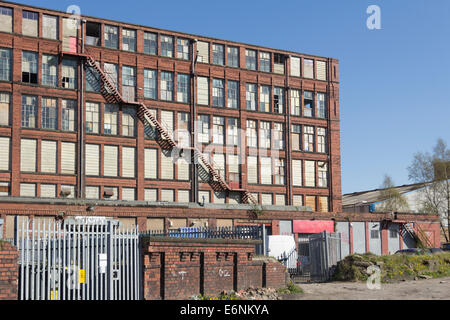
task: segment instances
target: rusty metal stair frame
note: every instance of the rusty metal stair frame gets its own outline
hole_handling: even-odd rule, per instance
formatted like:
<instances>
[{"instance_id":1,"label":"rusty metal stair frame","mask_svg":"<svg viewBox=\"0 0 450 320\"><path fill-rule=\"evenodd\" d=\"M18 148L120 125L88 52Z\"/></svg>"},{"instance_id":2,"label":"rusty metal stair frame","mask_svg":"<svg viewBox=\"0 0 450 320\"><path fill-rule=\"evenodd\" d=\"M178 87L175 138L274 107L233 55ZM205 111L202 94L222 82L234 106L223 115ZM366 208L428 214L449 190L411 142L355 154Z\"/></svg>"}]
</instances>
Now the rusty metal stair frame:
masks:
<instances>
[{"instance_id":1,"label":"rusty metal stair frame","mask_svg":"<svg viewBox=\"0 0 450 320\"><path fill-rule=\"evenodd\" d=\"M178 147L177 144L166 130L156 118L143 103L125 101L115 85L113 85L104 72L90 54L85 54L67 53L73 55L77 55L86 59L86 65L96 71L99 75L101 83L101 93L108 102L119 104L134 105L138 107L137 114L140 119L146 121L151 125L155 127L159 134L168 144L167 149ZM188 149L193 150L194 154L199 158L208 169L209 171L223 189L232 192L233 190L224 180L216 170L210 160L207 159L198 148L195 147L191 148L183 147L180 149ZM258 202L248 190L243 190L242 202L251 202L256 206Z\"/></svg>"},{"instance_id":2,"label":"rusty metal stair frame","mask_svg":"<svg viewBox=\"0 0 450 320\"><path fill-rule=\"evenodd\" d=\"M419 247L426 247L430 248L432 247L432 243L431 243L429 238L424 233L422 229L416 224L415 225L415 229L412 225L411 226L412 222L407 222L409 223L403 223L403 230L407 232L416 242ZM403 231L402 236L404 236L404 232Z\"/></svg>"}]
</instances>

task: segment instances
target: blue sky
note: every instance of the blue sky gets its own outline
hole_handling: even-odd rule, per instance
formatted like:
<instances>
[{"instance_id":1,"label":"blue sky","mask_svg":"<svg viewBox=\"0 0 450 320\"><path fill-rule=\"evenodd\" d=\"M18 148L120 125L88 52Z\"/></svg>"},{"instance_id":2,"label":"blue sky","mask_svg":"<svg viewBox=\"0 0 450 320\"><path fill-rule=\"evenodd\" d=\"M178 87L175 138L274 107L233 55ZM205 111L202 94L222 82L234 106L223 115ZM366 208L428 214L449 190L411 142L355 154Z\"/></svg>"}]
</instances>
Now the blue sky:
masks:
<instances>
[{"instance_id":1,"label":"blue sky","mask_svg":"<svg viewBox=\"0 0 450 320\"><path fill-rule=\"evenodd\" d=\"M342 156L342 184L343 194L380 187L384 174L389 174L397 185L409 183L407 169L417 151L430 151L440 136L450 145L450 36L450 0L385 0L353 0L237 1L233 0L221 1L204 0L178 1L97 1L54 0L42 1L22 0L21 3L65 11L69 5L79 5L82 14L246 43L340 59L341 152ZM369 30L366 26L367 15L366 10L369 5L378 5L381 9L382 30Z\"/></svg>"}]
</instances>

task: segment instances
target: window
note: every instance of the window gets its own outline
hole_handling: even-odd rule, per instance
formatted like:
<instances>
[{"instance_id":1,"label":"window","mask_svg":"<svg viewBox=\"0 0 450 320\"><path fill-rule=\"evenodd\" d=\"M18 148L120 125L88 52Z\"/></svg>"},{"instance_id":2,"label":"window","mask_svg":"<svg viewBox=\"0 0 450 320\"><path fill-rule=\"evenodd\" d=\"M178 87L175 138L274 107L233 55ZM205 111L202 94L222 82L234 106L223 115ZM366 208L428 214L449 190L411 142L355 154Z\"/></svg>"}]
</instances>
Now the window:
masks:
<instances>
[{"instance_id":1,"label":"window","mask_svg":"<svg viewBox=\"0 0 450 320\"><path fill-rule=\"evenodd\" d=\"M305 186L310 187L314 187L316 186L315 179L315 161L305 161Z\"/></svg>"},{"instance_id":2,"label":"window","mask_svg":"<svg viewBox=\"0 0 450 320\"><path fill-rule=\"evenodd\" d=\"M111 135L117 135L117 131L118 117L119 108L118 105L110 104L105 104L104 121L104 134Z\"/></svg>"},{"instance_id":3,"label":"window","mask_svg":"<svg viewBox=\"0 0 450 320\"><path fill-rule=\"evenodd\" d=\"M201 143L205 143L209 144L209 116L207 115L199 115L198 118L198 141Z\"/></svg>"},{"instance_id":4,"label":"window","mask_svg":"<svg viewBox=\"0 0 450 320\"><path fill-rule=\"evenodd\" d=\"M85 74L86 91L97 92L99 93L101 90L101 83L100 74L92 67L89 66L85 68L86 73ZM94 63L100 68L100 64L97 62Z\"/></svg>"},{"instance_id":5,"label":"window","mask_svg":"<svg viewBox=\"0 0 450 320\"><path fill-rule=\"evenodd\" d=\"M46 15L44 13L43 18L43 24L42 29L44 38L57 40L58 38L58 17L54 16Z\"/></svg>"},{"instance_id":6,"label":"window","mask_svg":"<svg viewBox=\"0 0 450 320\"><path fill-rule=\"evenodd\" d=\"M292 89L290 90L291 108L291 115L297 116L301 116L300 92L299 90Z\"/></svg>"},{"instance_id":7,"label":"window","mask_svg":"<svg viewBox=\"0 0 450 320\"><path fill-rule=\"evenodd\" d=\"M228 66L233 67L239 67L239 49L236 47L227 47L227 62Z\"/></svg>"},{"instance_id":8,"label":"window","mask_svg":"<svg viewBox=\"0 0 450 320\"><path fill-rule=\"evenodd\" d=\"M136 52L136 32L135 30L123 29L122 32L122 49L126 51Z\"/></svg>"},{"instance_id":9,"label":"window","mask_svg":"<svg viewBox=\"0 0 450 320\"><path fill-rule=\"evenodd\" d=\"M197 77L197 103L200 105L209 105L209 79L205 77Z\"/></svg>"},{"instance_id":10,"label":"window","mask_svg":"<svg viewBox=\"0 0 450 320\"><path fill-rule=\"evenodd\" d=\"M37 144L37 140L33 139L21 139L21 143L20 148L21 148L20 155L20 171L23 172L36 172L36 158Z\"/></svg>"},{"instance_id":11,"label":"window","mask_svg":"<svg viewBox=\"0 0 450 320\"><path fill-rule=\"evenodd\" d=\"M274 145L274 149L279 150L280 150L284 149L285 145L284 144L284 128L282 123L274 123L273 135Z\"/></svg>"},{"instance_id":12,"label":"window","mask_svg":"<svg viewBox=\"0 0 450 320\"><path fill-rule=\"evenodd\" d=\"M268 112L272 111L270 109L271 104L270 91L271 91L269 86L260 86L260 99L259 97L260 105L260 111L263 112Z\"/></svg>"},{"instance_id":13,"label":"window","mask_svg":"<svg viewBox=\"0 0 450 320\"><path fill-rule=\"evenodd\" d=\"M90 22L86 22L86 35L85 40L87 45L97 46L100 45L100 42L101 28L99 23Z\"/></svg>"},{"instance_id":14,"label":"window","mask_svg":"<svg viewBox=\"0 0 450 320\"><path fill-rule=\"evenodd\" d=\"M114 86L115 86L117 90L119 88L118 77L118 66L115 64L108 63L104 63L104 71L108 79L112 84Z\"/></svg>"},{"instance_id":15,"label":"window","mask_svg":"<svg viewBox=\"0 0 450 320\"><path fill-rule=\"evenodd\" d=\"M314 152L314 127L310 126L304 126L304 151L310 152Z\"/></svg>"},{"instance_id":16,"label":"window","mask_svg":"<svg viewBox=\"0 0 450 320\"><path fill-rule=\"evenodd\" d=\"M389 238L396 239L398 238L398 231L395 229L389 229Z\"/></svg>"},{"instance_id":17,"label":"window","mask_svg":"<svg viewBox=\"0 0 450 320\"><path fill-rule=\"evenodd\" d=\"M9 118L10 108L10 94L8 93L0 93L0 126L9 126L10 124Z\"/></svg>"},{"instance_id":18,"label":"window","mask_svg":"<svg viewBox=\"0 0 450 320\"><path fill-rule=\"evenodd\" d=\"M135 136L135 125L136 113L136 109L132 107L123 107L122 110L122 136L133 137Z\"/></svg>"},{"instance_id":19,"label":"window","mask_svg":"<svg viewBox=\"0 0 450 320\"><path fill-rule=\"evenodd\" d=\"M162 71L161 74L161 84L160 88L161 92L161 100L168 101L173 101L173 73L171 72L166 72Z\"/></svg>"},{"instance_id":20,"label":"window","mask_svg":"<svg viewBox=\"0 0 450 320\"><path fill-rule=\"evenodd\" d=\"M310 59L304 59L304 77L306 78L313 79L314 77L314 61Z\"/></svg>"},{"instance_id":21,"label":"window","mask_svg":"<svg viewBox=\"0 0 450 320\"><path fill-rule=\"evenodd\" d=\"M228 118L227 138L227 144L236 146L239 145L239 132L238 119L234 118Z\"/></svg>"},{"instance_id":22,"label":"window","mask_svg":"<svg viewBox=\"0 0 450 320\"><path fill-rule=\"evenodd\" d=\"M86 144L85 147L85 156L86 160L85 165L86 169L85 174L88 176L99 176L100 174L100 157L99 159L100 151L100 147L99 145L91 144Z\"/></svg>"},{"instance_id":23,"label":"window","mask_svg":"<svg viewBox=\"0 0 450 320\"><path fill-rule=\"evenodd\" d=\"M78 64L76 60L68 59L63 59L62 66L62 87L64 88L73 89L77 89L77 68Z\"/></svg>"},{"instance_id":24,"label":"window","mask_svg":"<svg viewBox=\"0 0 450 320\"><path fill-rule=\"evenodd\" d=\"M284 114L284 89L279 87L275 87L274 90L274 113Z\"/></svg>"},{"instance_id":25,"label":"window","mask_svg":"<svg viewBox=\"0 0 450 320\"><path fill-rule=\"evenodd\" d=\"M319 196L318 198L319 212L329 212L329 202L328 197L324 196Z\"/></svg>"},{"instance_id":26,"label":"window","mask_svg":"<svg viewBox=\"0 0 450 320\"><path fill-rule=\"evenodd\" d=\"M180 146L184 146L186 147L190 146L190 114L188 113L182 112L178 112L178 120L177 124L178 126L177 130L178 138L178 143Z\"/></svg>"},{"instance_id":27,"label":"window","mask_svg":"<svg viewBox=\"0 0 450 320\"><path fill-rule=\"evenodd\" d=\"M269 149L271 148L271 124L270 122L260 121L260 128L259 132L260 140L260 148Z\"/></svg>"},{"instance_id":28,"label":"window","mask_svg":"<svg viewBox=\"0 0 450 320\"><path fill-rule=\"evenodd\" d=\"M245 54L246 56L246 68L250 70L256 70L256 51L252 50L246 50Z\"/></svg>"},{"instance_id":29,"label":"window","mask_svg":"<svg viewBox=\"0 0 450 320\"><path fill-rule=\"evenodd\" d=\"M173 57L173 37L164 35L161 35L161 56L166 57Z\"/></svg>"},{"instance_id":30,"label":"window","mask_svg":"<svg viewBox=\"0 0 450 320\"><path fill-rule=\"evenodd\" d=\"M374 239L379 239L379 230L371 230L371 238Z\"/></svg>"},{"instance_id":31,"label":"window","mask_svg":"<svg viewBox=\"0 0 450 320\"><path fill-rule=\"evenodd\" d=\"M260 157L260 175L261 179L260 183L263 184L270 185L273 183L272 180L272 162L270 157Z\"/></svg>"},{"instance_id":32,"label":"window","mask_svg":"<svg viewBox=\"0 0 450 320\"><path fill-rule=\"evenodd\" d=\"M285 55L276 53L275 55L274 53L274 73L280 74L284 74L285 72Z\"/></svg>"},{"instance_id":33,"label":"window","mask_svg":"<svg viewBox=\"0 0 450 320\"><path fill-rule=\"evenodd\" d=\"M314 196L305 196L305 206L307 207L309 207L313 210L311 211L316 211L316 197Z\"/></svg>"},{"instance_id":34,"label":"window","mask_svg":"<svg viewBox=\"0 0 450 320\"><path fill-rule=\"evenodd\" d=\"M158 163L157 156L158 150L156 149L147 149L147 147L144 151L144 178L147 179L157 179Z\"/></svg>"},{"instance_id":35,"label":"window","mask_svg":"<svg viewBox=\"0 0 450 320\"><path fill-rule=\"evenodd\" d=\"M36 53L31 52L23 51L22 56L22 82L26 83L30 83L37 84L38 82L38 54Z\"/></svg>"},{"instance_id":36,"label":"window","mask_svg":"<svg viewBox=\"0 0 450 320\"><path fill-rule=\"evenodd\" d=\"M58 57L53 55L42 54L42 85L56 87L58 86L58 78L57 74L58 64Z\"/></svg>"},{"instance_id":37,"label":"window","mask_svg":"<svg viewBox=\"0 0 450 320\"><path fill-rule=\"evenodd\" d=\"M224 101L224 80L218 79L213 79L213 106L218 107L224 107L225 102Z\"/></svg>"},{"instance_id":38,"label":"window","mask_svg":"<svg viewBox=\"0 0 450 320\"><path fill-rule=\"evenodd\" d=\"M157 35L157 34L145 32L144 35L144 51L145 53L150 54L157 55L158 48Z\"/></svg>"},{"instance_id":39,"label":"window","mask_svg":"<svg viewBox=\"0 0 450 320\"><path fill-rule=\"evenodd\" d=\"M256 84L252 84L248 83L246 85L246 104L247 110L257 111L256 110L256 92L257 88Z\"/></svg>"},{"instance_id":40,"label":"window","mask_svg":"<svg viewBox=\"0 0 450 320\"><path fill-rule=\"evenodd\" d=\"M247 146L249 147L253 147L257 148L257 134L256 121L254 120L247 120L247 128L246 132L247 140Z\"/></svg>"},{"instance_id":41,"label":"window","mask_svg":"<svg viewBox=\"0 0 450 320\"><path fill-rule=\"evenodd\" d=\"M135 67L127 66L123 66L122 69L122 94L125 101L135 101L136 97L136 69Z\"/></svg>"},{"instance_id":42,"label":"window","mask_svg":"<svg viewBox=\"0 0 450 320\"><path fill-rule=\"evenodd\" d=\"M197 44L197 58L198 62L203 63L209 63L209 43L201 41L198 41Z\"/></svg>"},{"instance_id":43,"label":"window","mask_svg":"<svg viewBox=\"0 0 450 320\"><path fill-rule=\"evenodd\" d=\"M8 137L0 137L0 147L2 151L0 154L0 171L9 171L10 169L10 138ZM4 195L6 194L1 194L1 190L0 192L0 196ZM0 184L0 187L5 185Z\"/></svg>"},{"instance_id":44,"label":"window","mask_svg":"<svg viewBox=\"0 0 450 320\"><path fill-rule=\"evenodd\" d=\"M247 180L249 184L257 184L258 182L258 174L257 157L255 156L247 156ZM258 198L257 196L256 199Z\"/></svg>"},{"instance_id":45,"label":"window","mask_svg":"<svg viewBox=\"0 0 450 320\"><path fill-rule=\"evenodd\" d=\"M99 133L99 104L96 103L86 102L86 132L89 133Z\"/></svg>"},{"instance_id":46,"label":"window","mask_svg":"<svg viewBox=\"0 0 450 320\"><path fill-rule=\"evenodd\" d=\"M51 129L56 130L57 128L57 99L46 98L42 98L42 107L41 118L42 116L41 127L44 129Z\"/></svg>"},{"instance_id":47,"label":"window","mask_svg":"<svg viewBox=\"0 0 450 320\"><path fill-rule=\"evenodd\" d=\"M11 33L12 31L12 22L13 10L10 8L4 7L0 7L0 31L3 32L7 32Z\"/></svg>"},{"instance_id":48,"label":"window","mask_svg":"<svg viewBox=\"0 0 450 320\"><path fill-rule=\"evenodd\" d=\"M186 74L178 74L177 77L177 102L186 103L188 103L190 99L190 76Z\"/></svg>"},{"instance_id":49,"label":"window","mask_svg":"<svg viewBox=\"0 0 450 320\"><path fill-rule=\"evenodd\" d=\"M314 98L313 92L307 91L305 91L304 94L304 117L314 117Z\"/></svg>"},{"instance_id":50,"label":"window","mask_svg":"<svg viewBox=\"0 0 450 320\"><path fill-rule=\"evenodd\" d=\"M317 117L320 118L326 118L326 101L325 94L323 93L317 93Z\"/></svg>"},{"instance_id":51,"label":"window","mask_svg":"<svg viewBox=\"0 0 450 320\"><path fill-rule=\"evenodd\" d=\"M228 158L227 162L229 175L229 181L232 182L240 182L240 178L239 161L239 155L235 155L231 154L226 158Z\"/></svg>"},{"instance_id":52,"label":"window","mask_svg":"<svg viewBox=\"0 0 450 320\"><path fill-rule=\"evenodd\" d=\"M259 55L259 70L265 72L270 72L271 70L271 54L267 52L260 52Z\"/></svg>"},{"instance_id":53,"label":"window","mask_svg":"<svg viewBox=\"0 0 450 320\"><path fill-rule=\"evenodd\" d=\"M224 143L225 122L225 119L222 117L213 117L213 143L216 144L223 145Z\"/></svg>"},{"instance_id":54,"label":"window","mask_svg":"<svg viewBox=\"0 0 450 320\"><path fill-rule=\"evenodd\" d=\"M51 173L55 174L56 173L57 161L57 142L55 141L48 141L42 140L41 143L41 151L40 172L45 173Z\"/></svg>"},{"instance_id":55,"label":"window","mask_svg":"<svg viewBox=\"0 0 450 320\"><path fill-rule=\"evenodd\" d=\"M1 48L0 49L0 80L5 81L11 81L11 66L12 62L11 55L11 49Z\"/></svg>"},{"instance_id":56,"label":"window","mask_svg":"<svg viewBox=\"0 0 450 320\"><path fill-rule=\"evenodd\" d=\"M23 128L36 128L37 106L37 97L31 96L24 96L26 95L22 96L22 119L21 124Z\"/></svg>"},{"instance_id":57,"label":"window","mask_svg":"<svg viewBox=\"0 0 450 320\"><path fill-rule=\"evenodd\" d=\"M294 125L296 124L292 125L291 135L292 145L292 150L295 151L300 151L301 149L301 136L302 132L301 129L301 125Z\"/></svg>"},{"instance_id":58,"label":"window","mask_svg":"<svg viewBox=\"0 0 450 320\"><path fill-rule=\"evenodd\" d=\"M35 12L25 11L22 12L23 17L22 22L22 35L37 37L38 35L38 24L39 14Z\"/></svg>"},{"instance_id":59,"label":"window","mask_svg":"<svg viewBox=\"0 0 450 320\"><path fill-rule=\"evenodd\" d=\"M68 131L72 132L76 130L76 109L77 105L75 100L62 100L62 112L61 116L62 128L63 131Z\"/></svg>"},{"instance_id":60,"label":"window","mask_svg":"<svg viewBox=\"0 0 450 320\"><path fill-rule=\"evenodd\" d=\"M325 162L318 162L318 186L321 187L328 187L328 164Z\"/></svg>"},{"instance_id":61,"label":"window","mask_svg":"<svg viewBox=\"0 0 450 320\"><path fill-rule=\"evenodd\" d=\"M302 76L301 75L300 70L300 63L301 59L297 57L291 57L290 59L291 65L290 63L290 68L291 76L298 77Z\"/></svg>"},{"instance_id":62,"label":"window","mask_svg":"<svg viewBox=\"0 0 450 320\"><path fill-rule=\"evenodd\" d=\"M118 49L118 27L111 26L105 25L104 30L104 43L106 48L117 49Z\"/></svg>"},{"instance_id":63,"label":"window","mask_svg":"<svg viewBox=\"0 0 450 320\"><path fill-rule=\"evenodd\" d=\"M161 154L161 179L166 180L173 180L174 178L174 167L173 158L171 157L171 153L167 151L163 151L159 154Z\"/></svg>"},{"instance_id":64,"label":"window","mask_svg":"<svg viewBox=\"0 0 450 320\"><path fill-rule=\"evenodd\" d=\"M316 79L326 81L326 62L324 61L316 61Z\"/></svg>"},{"instance_id":65,"label":"window","mask_svg":"<svg viewBox=\"0 0 450 320\"><path fill-rule=\"evenodd\" d=\"M275 179L274 183L277 185L285 185L286 182L285 177L285 163L284 159L274 159L274 179Z\"/></svg>"},{"instance_id":66,"label":"window","mask_svg":"<svg viewBox=\"0 0 450 320\"><path fill-rule=\"evenodd\" d=\"M75 143L67 142L61 142L61 168L60 173L62 174L66 174L70 175L75 174L76 160L76 145Z\"/></svg>"},{"instance_id":67,"label":"window","mask_svg":"<svg viewBox=\"0 0 450 320\"><path fill-rule=\"evenodd\" d=\"M327 153L327 142L326 129L324 128L317 128L317 152L323 153Z\"/></svg>"},{"instance_id":68,"label":"window","mask_svg":"<svg viewBox=\"0 0 450 320\"><path fill-rule=\"evenodd\" d=\"M239 105L239 83L240 82L228 80L230 81L227 81L227 94L228 92L227 101L227 107L230 108L237 109Z\"/></svg>"},{"instance_id":69,"label":"window","mask_svg":"<svg viewBox=\"0 0 450 320\"><path fill-rule=\"evenodd\" d=\"M118 149L120 149L116 146L112 146L106 145L105 144L103 154L104 160L103 167L104 165L103 175L107 177L117 177L118 175Z\"/></svg>"},{"instance_id":70,"label":"window","mask_svg":"<svg viewBox=\"0 0 450 320\"><path fill-rule=\"evenodd\" d=\"M177 41L177 58L187 60L189 60L190 57L189 52L189 40L187 39L182 39L178 38Z\"/></svg>"},{"instance_id":71,"label":"window","mask_svg":"<svg viewBox=\"0 0 450 320\"><path fill-rule=\"evenodd\" d=\"M219 44L213 44L213 64L220 65L224 65L224 46Z\"/></svg>"},{"instance_id":72,"label":"window","mask_svg":"<svg viewBox=\"0 0 450 320\"><path fill-rule=\"evenodd\" d=\"M144 69L144 97L148 99L157 99L157 71L155 70Z\"/></svg>"},{"instance_id":73,"label":"window","mask_svg":"<svg viewBox=\"0 0 450 320\"><path fill-rule=\"evenodd\" d=\"M134 147L122 147L122 177L133 178L135 177L135 157L136 151Z\"/></svg>"}]
</instances>

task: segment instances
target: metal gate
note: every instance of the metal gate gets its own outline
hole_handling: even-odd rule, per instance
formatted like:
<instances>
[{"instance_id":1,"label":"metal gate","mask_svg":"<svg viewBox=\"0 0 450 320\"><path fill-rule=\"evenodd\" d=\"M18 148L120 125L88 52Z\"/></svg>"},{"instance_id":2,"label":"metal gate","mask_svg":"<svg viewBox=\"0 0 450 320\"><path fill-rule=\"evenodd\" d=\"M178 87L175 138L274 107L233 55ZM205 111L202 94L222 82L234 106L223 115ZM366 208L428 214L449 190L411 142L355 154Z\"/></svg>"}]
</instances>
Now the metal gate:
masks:
<instances>
[{"instance_id":1,"label":"metal gate","mask_svg":"<svg viewBox=\"0 0 450 320\"><path fill-rule=\"evenodd\" d=\"M81 218L69 219L63 222L34 219L30 222L27 217L16 217L15 244L19 250L19 300L137 300L142 298L141 277L141 271L139 237L137 228L122 228L117 221L99 218Z\"/></svg>"},{"instance_id":2,"label":"metal gate","mask_svg":"<svg viewBox=\"0 0 450 320\"><path fill-rule=\"evenodd\" d=\"M311 281L326 281L330 280L338 261L340 261L342 257L341 250L341 240L340 233L334 233L330 234L325 231L321 233L309 236L310 258L310 273Z\"/></svg>"}]
</instances>

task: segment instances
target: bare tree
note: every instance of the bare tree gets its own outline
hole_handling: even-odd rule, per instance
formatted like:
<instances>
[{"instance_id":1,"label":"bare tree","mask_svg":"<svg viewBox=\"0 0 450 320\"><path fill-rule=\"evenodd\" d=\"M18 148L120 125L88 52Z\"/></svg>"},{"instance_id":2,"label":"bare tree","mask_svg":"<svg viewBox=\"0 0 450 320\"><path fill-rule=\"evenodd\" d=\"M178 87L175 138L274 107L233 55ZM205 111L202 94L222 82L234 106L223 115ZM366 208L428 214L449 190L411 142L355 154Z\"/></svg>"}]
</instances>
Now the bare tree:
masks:
<instances>
[{"instance_id":1,"label":"bare tree","mask_svg":"<svg viewBox=\"0 0 450 320\"><path fill-rule=\"evenodd\" d=\"M396 189L391 177L387 175L385 175L383 183L381 187L380 196L381 200L383 201L376 211L381 212L405 212L409 210L408 202L405 197L401 195L399 191Z\"/></svg>"},{"instance_id":2,"label":"bare tree","mask_svg":"<svg viewBox=\"0 0 450 320\"><path fill-rule=\"evenodd\" d=\"M432 214L438 214L441 218L441 227L448 243L450 234L449 226L450 222L450 151L443 139L438 139L432 154L420 152L415 154L412 163L408 168L409 175L409 179L417 183L423 183L424 187L419 191L420 199L421 211ZM447 221L447 232L445 230L443 221Z\"/></svg>"}]
</instances>

